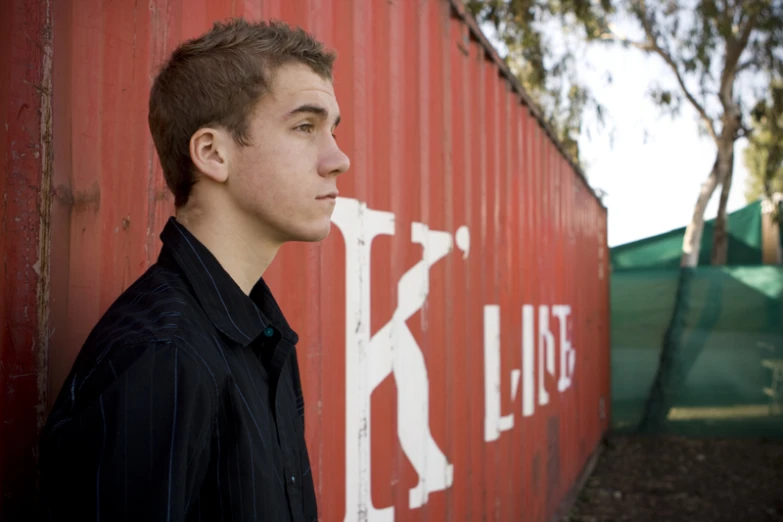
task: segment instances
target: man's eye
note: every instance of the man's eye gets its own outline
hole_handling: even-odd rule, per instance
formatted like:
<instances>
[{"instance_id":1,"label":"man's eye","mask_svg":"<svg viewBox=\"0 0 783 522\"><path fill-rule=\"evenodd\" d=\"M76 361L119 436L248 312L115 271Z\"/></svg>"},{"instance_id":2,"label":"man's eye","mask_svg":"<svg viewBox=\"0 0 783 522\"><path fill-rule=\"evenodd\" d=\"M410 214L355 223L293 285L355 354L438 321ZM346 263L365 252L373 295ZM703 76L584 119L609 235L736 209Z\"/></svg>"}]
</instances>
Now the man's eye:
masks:
<instances>
[{"instance_id":1,"label":"man's eye","mask_svg":"<svg viewBox=\"0 0 783 522\"><path fill-rule=\"evenodd\" d=\"M296 129L302 132L308 133L308 134L313 132L314 128L313 124L306 123L305 124L299 125Z\"/></svg>"}]
</instances>

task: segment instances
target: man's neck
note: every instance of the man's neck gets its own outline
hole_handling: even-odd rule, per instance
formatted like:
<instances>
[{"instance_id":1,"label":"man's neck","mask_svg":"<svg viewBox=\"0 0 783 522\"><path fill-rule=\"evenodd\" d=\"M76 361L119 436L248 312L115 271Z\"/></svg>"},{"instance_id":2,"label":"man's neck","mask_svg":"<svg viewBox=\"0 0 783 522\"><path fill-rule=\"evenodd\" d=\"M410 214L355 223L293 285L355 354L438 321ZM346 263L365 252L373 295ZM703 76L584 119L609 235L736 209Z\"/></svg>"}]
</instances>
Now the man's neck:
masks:
<instances>
[{"instance_id":1,"label":"man's neck","mask_svg":"<svg viewBox=\"0 0 783 522\"><path fill-rule=\"evenodd\" d=\"M177 211L176 220L186 228L212 253L224 269L247 296L274 259L280 245L267 239L262 234L250 232L247 223L224 214L220 217L197 211Z\"/></svg>"}]
</instances>

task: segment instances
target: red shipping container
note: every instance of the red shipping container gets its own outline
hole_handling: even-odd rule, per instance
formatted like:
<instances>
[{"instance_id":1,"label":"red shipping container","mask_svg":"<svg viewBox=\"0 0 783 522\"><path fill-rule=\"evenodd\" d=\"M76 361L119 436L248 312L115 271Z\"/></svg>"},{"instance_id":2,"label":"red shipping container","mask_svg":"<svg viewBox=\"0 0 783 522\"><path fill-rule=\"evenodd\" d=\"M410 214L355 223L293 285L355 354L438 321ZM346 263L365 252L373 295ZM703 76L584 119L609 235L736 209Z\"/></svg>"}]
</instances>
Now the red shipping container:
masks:
<instances>
[{"instance_id":1,"label":"red shipping container","mask_svg":"<svg viewBox=\"0 0 783 522\"><path fill-rule=\"evenodd\" d=\"M320 245L286 245L265 275L301 340L299 350L305 390L307 433L322 520L330 522L483 520L502 521L548 521L557 512L609 425L609 327L606 211L576 168L568 161L529 100L457 0L151 0L147 2L96 0L48 1L10 0L0 5L0 90L3 205L0 386L0 519L13 520L27 516L34 500L37 434L50 405L90 329L116 296L156 260L159 233L173 209L147 127L147 96L156 69L177 44L227 17L278 18L305 28L338 52L334 83L343 118L338 139L352 161L351 171L340 178L341 198L334 213L332 234Z\"/></svg>"}]
</instances>

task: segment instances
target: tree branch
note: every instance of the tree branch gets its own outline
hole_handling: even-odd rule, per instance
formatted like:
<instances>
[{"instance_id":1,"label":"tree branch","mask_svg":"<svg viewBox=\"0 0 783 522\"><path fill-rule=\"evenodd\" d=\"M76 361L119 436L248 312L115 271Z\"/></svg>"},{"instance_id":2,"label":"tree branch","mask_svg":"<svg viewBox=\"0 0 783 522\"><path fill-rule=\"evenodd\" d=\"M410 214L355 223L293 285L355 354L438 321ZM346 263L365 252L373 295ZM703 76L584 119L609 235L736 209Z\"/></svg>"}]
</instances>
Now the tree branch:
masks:
<instances>
[{"instance_id":1,"label":"tree branch","mask_svg":"<svg viewBox=\"0 0 783 522\"><path fill-rule=\"evenodd\" d=\"M753 134L753 129L750 128L745 125L741 125L737 132L737 139L746 138L750 138Z\"/></svg>"},{"instance_id":2,"label":"tree branch","mask_svg":"<svg viewBox=\"0 0 783 522\"><path fill-rule=\"evenodd\" d=\"M736 72L739 73L755 65L755 59L751 58L742 63L737 66Z\"/></svg>"},{"instance_id":3,"label":"tree branch","mask_svg":"<svg viewBox=\"0 0 783 522\"><path fill-rule=\"evenodd\" d=\"M611 41L630 46L645 52L654 52L655 48L648 42L633 41L610 30L610 32L602 33L599 37L600 40Z\"/></svg>"},{"instance_id":4,"label":"tree branch","mask_svg":"<svg viewBox=\"0 0 783 522\"><path fill-rule=\"evenodd\" d=\"M732 104L731 93L732 87L737 73L741 70L738 64L740 57L748 44L750 36L757 22L760 10L756 8L739 31L739 39L727 39L726 46L726 59L721 77L720 92L721 100L725 108ZM746 66L749 62L745 62L742 66Z\"/></svg>"},{"instance_id":5,"label":"tree branch","mask_svg":"<svg viewBox=\"0 0 783 522\"><path fill-rule=\"evenodd\" d=\"M685 96L696 110L701 118L704 122L710 135L717 144L718 138L715 128L714 121L709 116L703 106L694 97L684 83L684 79L676 63L668 52L659 45L650 22L646 5L645 0L640 0L639 5L641 13L640 20L646 36L648 40L646 43L651 46L652 50L660 56L669 66L675 74L677 81Z\"/></svg>"}]
</instances>

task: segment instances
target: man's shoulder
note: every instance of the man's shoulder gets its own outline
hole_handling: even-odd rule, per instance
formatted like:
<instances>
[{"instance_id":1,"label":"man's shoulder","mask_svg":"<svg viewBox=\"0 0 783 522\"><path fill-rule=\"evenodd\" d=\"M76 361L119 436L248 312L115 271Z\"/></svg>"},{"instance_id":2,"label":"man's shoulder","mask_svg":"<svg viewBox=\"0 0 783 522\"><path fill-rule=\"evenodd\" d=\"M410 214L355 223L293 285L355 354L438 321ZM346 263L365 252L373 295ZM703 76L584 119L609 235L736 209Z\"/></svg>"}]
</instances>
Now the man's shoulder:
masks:
<instances>
[{"instance_id":1,"label":"man's shoulder","mask_svg":"<svg viewBox=\"0 0 783 522\"><path fill-rule=\"evenodd\" d=\"M187 355L179 358L180 364L196 363L191 344L181 337L192 337L195 329L205 328L206 322L201 320L201 312L185 281L179 274L162 266L155 264L118 296L94 326L78 353L72 369L63 387L61 400L68 400L67 411L71 410L75 402L88 403L128 370L151 359L161 363L176 350Z\"/></svg>"},{"instance_id":2,"label":"man's shoulder","mask_svg":"<svg viewBox=\"0 0 783 522\"><path fill-rule=\"evenodd\" d=\"M74 364L75 374L84 377L117 358L126 359L126 364L132 364L132 360L151 347L177 346L183 343L178 341L183 335L187 336L208 323L204 322L198 303L181 274L156 263L119 295L95 324L80 349Z\"/></svg>"},{"instance_id":3,"label":"man's shoulder","mask_svg":"<svg viewBox=\"0 0 783 522\"><path fill-rule=\"evenodd\" d=\"M170 342L182 327L189 322L198 321L197 301L193 297L183 278L178 274L156 263L118 296L95 325L84 345L98 344L105 348L107 344L162 342Z\"/></svg>"}]
</instances>

